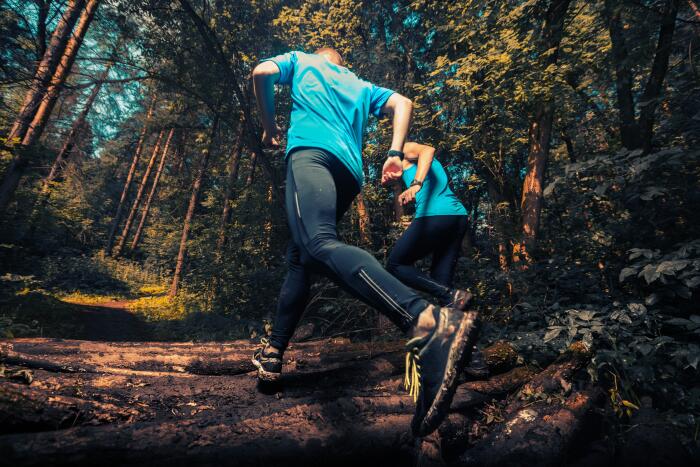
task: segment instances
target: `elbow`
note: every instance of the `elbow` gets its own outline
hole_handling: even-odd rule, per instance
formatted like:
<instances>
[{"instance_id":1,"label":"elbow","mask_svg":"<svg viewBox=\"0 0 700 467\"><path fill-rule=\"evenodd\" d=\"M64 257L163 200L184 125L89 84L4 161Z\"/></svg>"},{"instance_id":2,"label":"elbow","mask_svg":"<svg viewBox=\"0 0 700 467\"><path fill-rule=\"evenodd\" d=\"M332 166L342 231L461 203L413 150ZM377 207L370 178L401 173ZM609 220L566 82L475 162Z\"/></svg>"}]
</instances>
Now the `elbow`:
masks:
<instances>
[{"instance_id":1,"label":"elbow","mask_svg":"<svg viewBox=\"0 0 700 467\"><path fill-rule=\"evenodd\" d=\"M400 95L397 103L397 107L410 114L412 114L413 110L413 104L412 100L404 96Z\"/></svg>"},{"instance_id":2,"label":"elbow","mask_svg":"<svg viewBox=\"0 0 700 467\"><path fill-rule=\"evenodd\" d=\"M252 72L252 76L254 79L258 79L266 77L275 75L278 71L277 65L270 61L265 61L260 63L254 68Z\"/></svg>"}]
</instances>

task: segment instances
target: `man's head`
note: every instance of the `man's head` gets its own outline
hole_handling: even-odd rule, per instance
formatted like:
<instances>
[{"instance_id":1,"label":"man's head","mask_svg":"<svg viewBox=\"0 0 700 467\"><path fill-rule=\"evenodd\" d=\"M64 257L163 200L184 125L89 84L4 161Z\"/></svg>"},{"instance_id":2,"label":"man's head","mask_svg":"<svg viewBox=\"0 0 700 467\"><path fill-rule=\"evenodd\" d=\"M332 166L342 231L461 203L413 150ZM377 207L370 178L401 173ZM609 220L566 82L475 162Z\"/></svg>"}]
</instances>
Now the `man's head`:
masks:
<instances>
[{"instance_id":1,"label":"man's head","mask_svg":"<svg viewBox=\"0 0 700 467\"><path fill-rule=\"evenodd\" d=\"M340 66L345 66L345 62L339 52L332 48L328 47L321 47L314 52L315 54L323 56L333 63Z\"/></svg>"}]
</instances>

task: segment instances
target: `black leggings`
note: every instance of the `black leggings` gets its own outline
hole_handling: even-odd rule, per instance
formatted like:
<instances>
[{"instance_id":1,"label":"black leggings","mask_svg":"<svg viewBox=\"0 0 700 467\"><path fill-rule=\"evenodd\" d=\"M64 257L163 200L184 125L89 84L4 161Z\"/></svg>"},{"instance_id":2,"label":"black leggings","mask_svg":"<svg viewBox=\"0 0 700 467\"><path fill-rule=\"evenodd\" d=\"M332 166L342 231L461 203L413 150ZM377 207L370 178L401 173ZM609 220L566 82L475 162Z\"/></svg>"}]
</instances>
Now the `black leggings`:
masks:
<instances>
[{"instance_id":1,"label":"black leggings","mask_svg":"<svg viewBox=\"0 0 700 467\"><path fill-rule=\"evenodd\" d=\"M426 292L436 297L441 305L445 305L450 302L454 271L461 249L461 244L467 230L467 216L463 215L423 216L414 219L408 228L398 240L392 250L388 259L387 269L404 283L415 289ZM413 266L416 261L433 253L430 276Z\"/></svg>"},{"instance_id":2,"label":"black leggings","mask_svg":"<svg viewBox=\"0 0 700 467\"><path fill-rule=\"evenodd\" d=\"M310 285L310 273L317 272L329 277L351 294L382 312L405 332L409 330L417 317L429 304L423 298L385 270L373 256L362 249L342 243L337 236L337 222L344 214L359 191L358 184L350 172L337 157L324 150L315 148L304 148L296 150L288 156L287 163L285 206L292 239L287 248L288 272L280 292L277 311L270 340L272 346L284 351L308 302Z\"/></svg>"}]
</instances>

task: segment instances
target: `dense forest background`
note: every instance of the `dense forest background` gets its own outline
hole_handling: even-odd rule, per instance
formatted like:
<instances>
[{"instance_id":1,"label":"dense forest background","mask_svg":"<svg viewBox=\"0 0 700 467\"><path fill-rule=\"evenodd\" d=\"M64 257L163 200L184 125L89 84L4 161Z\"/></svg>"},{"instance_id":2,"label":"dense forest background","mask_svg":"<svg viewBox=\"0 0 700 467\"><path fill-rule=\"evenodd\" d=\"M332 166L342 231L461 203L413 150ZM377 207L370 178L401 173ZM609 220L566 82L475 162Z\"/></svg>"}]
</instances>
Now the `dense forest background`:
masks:
<instances>
[{"instance_id":1,"label":"dense forest background","mask_svg":"<svg viewBox=\"0 0 700 467\"><path fill-rule=\"evenodd\" d=\"M609 406L624 419L643 406L653 406L684 433L685 441L697 442L700 423L700 311L697 306L700 287L700 7L695 0L466 0L447 2L376 0L256 0L245 2L219 0L1 0L0 5L0 271L2 283L0 333L6 336L90 337L74 307L109 300L122 303L142 321L144 338L166 340L221 340L266 334L285 269L286 220L282 209L283 153L260 147L260 131L248 74L260 59L288 51L335 46L358 75L412 98L416 109L410 139L434 145L471 220L456 281L476 293L476 305L488 320L483 343L506 339L516 345L522 358L535 364L581 340L596 353L587 370L609 388ZM371 250L382 261L412 214L394 202L394 189L381 187L377 174L389 141L389 122L372 120L365 139L366 185L340 229L345 240ZM392 332L383 319L327 281L319 279L304 322L309 335L377 339ZM279 89L279 123L284 129L290 105L288 90Z\"/></svg>"}]
</instances>

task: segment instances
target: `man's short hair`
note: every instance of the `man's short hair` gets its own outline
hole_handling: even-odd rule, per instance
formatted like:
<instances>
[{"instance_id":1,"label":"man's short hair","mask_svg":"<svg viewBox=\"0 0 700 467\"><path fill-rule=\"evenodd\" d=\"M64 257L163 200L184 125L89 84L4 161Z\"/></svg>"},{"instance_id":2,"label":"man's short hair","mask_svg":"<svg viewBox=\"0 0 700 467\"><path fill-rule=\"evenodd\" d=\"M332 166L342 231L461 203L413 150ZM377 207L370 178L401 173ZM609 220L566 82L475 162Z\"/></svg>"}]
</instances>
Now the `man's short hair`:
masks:
<instances>
[{"instance_id":1,"label":"man's short hair","mask_svg":"<svg viewBox=\"0 0 700 467\"><path fill-rule=\"evenodd\" d=\"M330 47L322 47L315 50L314 54L323 55L327 57L331 62L341 66L345 65L343 58L340 53L336 50Z\"/></svg>"}]
</instances>

